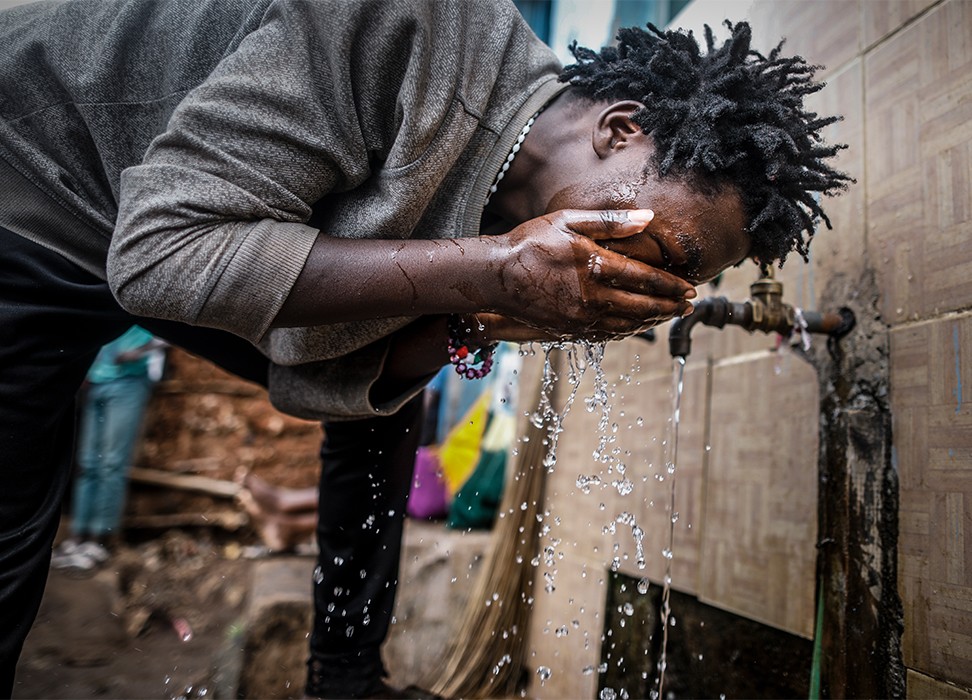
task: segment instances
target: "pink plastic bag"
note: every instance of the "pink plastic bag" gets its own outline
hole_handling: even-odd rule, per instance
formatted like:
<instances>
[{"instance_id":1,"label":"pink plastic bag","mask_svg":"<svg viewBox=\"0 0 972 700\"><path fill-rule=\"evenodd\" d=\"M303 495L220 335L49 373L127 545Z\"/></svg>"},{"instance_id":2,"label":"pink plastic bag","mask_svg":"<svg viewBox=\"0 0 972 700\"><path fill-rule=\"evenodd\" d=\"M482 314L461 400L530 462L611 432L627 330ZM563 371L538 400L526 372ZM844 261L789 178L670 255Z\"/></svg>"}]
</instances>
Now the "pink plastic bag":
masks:
<instances>
[{"instance_id":1,"label":"pink plastic bag","mask_svg":"<svg viewBox=\"0 0 972 700\"><path fill-rule=\"evenodd\" d=\"M432 445L419 447L416 458L406 511L409 516L419 519L431 519L444 518L448 512L448 499L446 486L442 477L436 448Z\"/></svg>"}]
</instances>

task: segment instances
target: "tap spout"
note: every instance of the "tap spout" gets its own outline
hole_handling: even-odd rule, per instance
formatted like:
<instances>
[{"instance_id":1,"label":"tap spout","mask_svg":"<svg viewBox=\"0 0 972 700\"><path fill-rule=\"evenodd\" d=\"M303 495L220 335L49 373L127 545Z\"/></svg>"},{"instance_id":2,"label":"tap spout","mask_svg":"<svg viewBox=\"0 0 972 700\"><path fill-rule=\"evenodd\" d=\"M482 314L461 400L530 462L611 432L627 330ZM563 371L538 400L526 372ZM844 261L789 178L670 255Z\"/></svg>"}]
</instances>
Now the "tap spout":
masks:
<instances>
[{"instance_id":1,"label":"tap spout","mask_svg":"<svg viewBox=\"0 0 972 700\"><path fill-rule=\"evenodd\" d=\"M691 351L691 333L693 328L700 323L711 327L722 328L727 324L743 326L752 317L751 310L747 303L731 302L724 297L708 297L697 303L692 314L674 320L670 326L669 337L669 346L671 357L687 357Z\"/></svg>"}]
</instances>

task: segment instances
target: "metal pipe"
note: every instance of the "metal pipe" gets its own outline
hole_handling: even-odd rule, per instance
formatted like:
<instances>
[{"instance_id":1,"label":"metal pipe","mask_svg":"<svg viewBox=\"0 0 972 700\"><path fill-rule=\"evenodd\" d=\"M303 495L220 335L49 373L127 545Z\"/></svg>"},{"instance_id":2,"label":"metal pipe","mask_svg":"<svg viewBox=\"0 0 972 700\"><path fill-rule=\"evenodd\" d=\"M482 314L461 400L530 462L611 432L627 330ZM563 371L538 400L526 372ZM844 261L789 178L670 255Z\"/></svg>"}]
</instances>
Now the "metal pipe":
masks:
<instances>
[{"instance_id":1,"label":"metal pipe","mask_svg":"<svg viewBox=\"0 0 972 700\"><path fill-rule=\"evenodd\" d=\"M730 302L724 297L709 297L696 304L694 312L688 316L674 320L671 325L669 335L670 354L674 357L687 357L691 350L691 331L698 324L719 328L729 325L736 325L750 332L779 333L787 336L801 325L806 332L822 334L840 338L851 330L856 322L853 312L845 307L836 312L820 312L808 311L799 313L803 323L798 322L796 309L790 305L782 302L782 284L770 277L762 277L750 287L752 298L744 302Z\"/></svg>"}]
</instances>

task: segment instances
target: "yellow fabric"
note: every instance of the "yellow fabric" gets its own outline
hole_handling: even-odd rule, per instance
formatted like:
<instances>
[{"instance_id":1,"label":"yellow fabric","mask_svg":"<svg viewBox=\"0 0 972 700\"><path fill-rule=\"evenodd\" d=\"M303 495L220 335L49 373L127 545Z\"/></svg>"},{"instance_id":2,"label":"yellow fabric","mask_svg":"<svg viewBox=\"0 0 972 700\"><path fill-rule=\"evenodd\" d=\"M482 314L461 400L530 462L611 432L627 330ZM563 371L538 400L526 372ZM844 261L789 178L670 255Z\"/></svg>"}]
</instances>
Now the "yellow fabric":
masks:
<instances>
[{"instance_id":1,"label":"yellow fabric","mask_svg":"<svg viewBox=\"0 0 972 700\"><path fill-rule=\"evenodd\" d=\"M513 441L515 436L516 424L515 416L511 413L503 411L494 413L488 429L481 440L481 449L485 452L491 452L506 451Z\"/></svg>"},{"instance_id":2,"label":"yellow fabric","mask_svg":"<svg viewBox=\"0 0 972 700\"><path fill-rule=\"evenodd\" d=\"M451 498L465 482L475 467L479 457L481 445L487 419L491 392L487 390L483 392L463 418L448 434L439 449L439 458L445 484Z\"/></svg>"}]
</instances>

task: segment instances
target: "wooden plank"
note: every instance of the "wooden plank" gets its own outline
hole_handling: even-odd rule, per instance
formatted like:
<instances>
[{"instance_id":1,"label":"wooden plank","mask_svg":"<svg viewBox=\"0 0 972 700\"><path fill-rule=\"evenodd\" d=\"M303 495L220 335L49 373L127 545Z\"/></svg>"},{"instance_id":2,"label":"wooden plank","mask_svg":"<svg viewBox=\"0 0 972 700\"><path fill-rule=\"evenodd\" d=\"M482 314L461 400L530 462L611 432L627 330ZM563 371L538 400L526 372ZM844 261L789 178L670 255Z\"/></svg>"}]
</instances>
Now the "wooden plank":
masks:
<instances>
[{"instance_id":1,"label":"wooden plank","mask_svg":"<svg viewBox=\"0 0 972 700\"><path fill-rule=\"evenodd\" d=\"M240 486L234 482L193 475L177 474L155 469L137 468L131 468L130 479L134 482L153 485L178 490L196 492L223 498L234 498L240 490Z\"/></svg>"},{"instance_id":2,"label":"wooden plank","mask_svg":"<svg viewBox=\"0 0 972 700\"><path fill-rule=\"evenodd\" d=\"M236 530L248 524L249 518L245 513L232 511L218 511L205 513L181 513L154 515L129 516L125 518L124 525L125 529L164 529L182 527L218 527L229 530Z\"/></svg>"}]
</instances>

